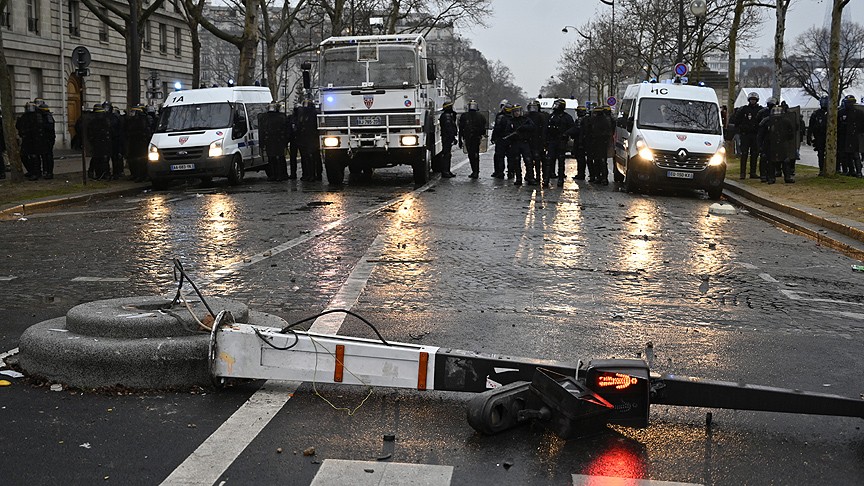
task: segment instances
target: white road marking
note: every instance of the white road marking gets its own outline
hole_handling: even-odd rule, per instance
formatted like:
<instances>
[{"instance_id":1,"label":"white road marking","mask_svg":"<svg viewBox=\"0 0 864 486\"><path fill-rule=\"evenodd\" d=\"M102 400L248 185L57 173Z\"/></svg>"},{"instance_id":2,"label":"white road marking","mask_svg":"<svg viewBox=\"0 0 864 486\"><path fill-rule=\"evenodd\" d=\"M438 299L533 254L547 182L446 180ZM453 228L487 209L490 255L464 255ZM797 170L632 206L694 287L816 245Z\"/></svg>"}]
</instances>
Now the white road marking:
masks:
<instances>
[{"instance_id":1,"label":"white road marking","mask_svg":"<svg viewBox=\"0 0 864 486\"><path fill-rule=\"evenodd\" d=\"M445 486L451 483L453 471L453 466L365 461L358 461L331 459L325 459L310 486L330 486L334 485L373 486L407 485L426 486Z\"/></svg>"},{"instance_id":2,"label":"white road marking","mask_svg":"<svg viewBox=\"0 0 864 486\"><path fill-rule=\"evenodd\" d=\"M758 268L757 266L752 264L743 262L739 262L740 265L745 268L749 269L754 270Z\"/></svg>"},{"instance_id":3,"label":"white road marking","mask_svg":"<svg viewBox=\"0 0 864 486\"><path fill-rule=\"evenodd\" d=\"M769 274L767 273L761 273L760 272L759 277L768 282L777 283L778 281Z\"/></svg>"},{"instance_id":4,"label":"white road marking","mask_svg":"<svg viewBox=\"0 0 864 486\"><path fill-rule=\"evenodd\" d=\"M0 281L9 281L13 280L17 278L17 276L0 276Z\"/></svg>"},{"instance_id":5,"label":"white road marking","mask_svg":"<svg viewBox=\"0 0 864 486\"><path fill-rule=\"evenodd\" d=\"M260 432L288 401L302 382L278 382L268 381L257 391L221 426L209 437L181 464L161 483L164 485L214 484ZM379 257L384 247L384 238L378 235L352 271L347 280L330 302L327 309L350 309L356 302L365 287L375 265L366 261ZM311 332L336 334L343 323L346 315L341 313L333 313L317 318L310 328Z\"/></svg>"},{"instance_id":6,"label":"white road marking","mask_svg":"<svg viewBox=\"0 0 864 486\"><path fill-rule=\"evenodd\" d=\"M845 301L833 299L815 298L804 297L800 294L807 294L807 292L790 290L788 289L782 289L779 291L791 300L802 301L819 302L835 304L840 304L860 306L864 306L864 303Z\"/></svg>"},{"instance_id":7,"label":"white road marking","mask_svg":"<svg viewBox=\"0 0 864 486\"><path fill-rule=\"evenodd\" d=\"M821 313L840 317L860 320L864 320L864 314L851 312L816 309L809 309L813 312Z\"/></svg>"},{"instance_id":8,"label":"white road marking","mask_svg":"<svg viewBox=\"0 0 864 486\"><path fill-rule=\"evenodd\" d=\"M695 486L702 483L690 483L674 482L651 480L627 478L610 477L604 476L590 476L574 474L572 478L574 486L666 486Z\"/></svg>"}]
</instances>

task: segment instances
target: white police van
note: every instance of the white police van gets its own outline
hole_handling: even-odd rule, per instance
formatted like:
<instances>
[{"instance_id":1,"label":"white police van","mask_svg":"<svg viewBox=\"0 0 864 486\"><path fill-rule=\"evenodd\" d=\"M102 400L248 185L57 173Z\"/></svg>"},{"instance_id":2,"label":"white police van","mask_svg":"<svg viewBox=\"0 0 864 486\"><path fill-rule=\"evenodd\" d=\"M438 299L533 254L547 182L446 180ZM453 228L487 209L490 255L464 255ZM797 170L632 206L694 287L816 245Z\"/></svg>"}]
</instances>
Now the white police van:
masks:
<instances>
[{"instance_id":1,"label":"white police van","mask_svg":"<svg viewBox=\"0 0 864 486\"><path fill-rule=\"evenodd\" d=\"M715 91L707 87L676 84L643 83L628 86L622 99L616 126L616 131L613 169L616 182L625 182L627 192L658 187L676 187L704 189L712 199L720 199L726 168L726 159L718 99Z\"/></svg>"},{"instance_id":2,"label":"white police van","mask_svg":"<svg viewBox=\"0 0 864 486\"><path fill-rule=\"evenodd\" d=\"M164 186L171 179L198 178L208 181L215 177L227 177L231 186L242 183L245 171L263 169L267 165L261 153L258 136L258 114L264 112L272 99L269 89L264 87L239 86L235 87L222 87L171 92L163 105L156 129L151 139L148 152L148 174L154 187Z\"/></svg>"}]
</instances>

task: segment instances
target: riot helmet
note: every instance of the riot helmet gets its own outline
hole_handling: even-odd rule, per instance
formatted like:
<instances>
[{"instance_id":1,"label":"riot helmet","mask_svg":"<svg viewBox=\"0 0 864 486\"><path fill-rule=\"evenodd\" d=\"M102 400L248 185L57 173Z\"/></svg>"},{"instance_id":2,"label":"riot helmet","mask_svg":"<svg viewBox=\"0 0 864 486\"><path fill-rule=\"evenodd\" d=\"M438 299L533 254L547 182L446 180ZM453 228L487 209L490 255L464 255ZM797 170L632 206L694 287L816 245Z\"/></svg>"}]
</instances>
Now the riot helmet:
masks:
<instances>
[{"instance_id":1,"label":"riot helmet","mask_svg":"<svg viewBox=\"0 0 864 486\"><path fill-rule=\"evenodd\" d=\"M754 101L754 99L757 104L760 99L758 93L754 92L750 92L747 98L748 102L750 101Z\"/></svg>"},{"instance_id":2,"label":"riot helmet","mask_svg":"<svg viewBox=\"0 0 864 486\"><path fill-rule=\"evenodd\" d=\"M557 112L563 111L566 107L566 101L563 99L558 98L560 99L556 99L553 103L553 108L552 106L553 111L559 111Z\"/></svg>"},{"instance_id":3,"label":"riot helmet","mask_svg":"<svg viewBox=\"0 0 864 486\"><path fill-rule=\"evenodd\" d=\"M512 112L514 107L515 106L508 102L503 106L503 112L508 114Z\"/></svg>"},{"instance_id":4,"label":"riot helmet","mask_svg":"<svg viewBox=\"0 0 864 486\"><path fill-rule=\"evenodd\" d=\"M586 116L588 113L587 107L583 106L578 106L576 109L576 113L579 118Z\"/></svg>"},{"instance_id":5,"label":"riot helmet","mask_svg":"<svg viewBox=\"0 0 864 486\"><path fill-rule=\"evenodd\" d=\"M479 105L477 101L475 100L470 100L467 105L469 111L478 111L479 109Z\"/></svg>"},{"instance_id":6,"label":"riot helmet","mask_svg":"<svg viewBox=\"0 0 864 486\"><path fill-rule=\"evenodd\" d=\"M28 113L32 113L36 111L36 107L34 103L32 102L27 102L25 105L25 112Z\"/></svg>"},{"instance_id":7,"label":"riot helmet","mask_svg":"<svg viewBox=\"0 0 864 486\"><path fill-rule=\"evenodd\" d=\"M453 102L451 101L445 101L442 106L443 110L446 111L452 111L453 106Z\"/></svg>"},{"instance_id":8,"label":"riot helmet","mask_svg":"<svg viewBox=\"0 0 864 486\"><path fill-rule=\"evenodd\" d=\"M96 113L104 113L105 111L105 109L104 104L94 104L93 108L93 112Z\"/></svg>"},{"instance_id":9,"label":"riot helmet","mask_svg":"<svg viewBox=\"0 0 864 486\"><path fill-rule=\"evenodd\" d=\"M521 105L517 104L512 106L512 113L514 117L521 117L523 114L523 109Z\"/></svg>"},{"instance_id":10,"label":"riot helmet","mask_svg":"<svg viewBox=\"0 0 864 486\"><path fill-rule=\"evenodd\" d=\"M820 108L825 109L827 109L829 105L829 98L824 96L820 98L819 102L820 104Z\"/></svg>"},{"instance_id":11,"label":"riot helmet","mask_svg":"<svg viewBox=\"0 0 864 486\"><path fill-rule=\"evenodd\" d=\"M850 94L851 95L847 95L844 99L844 103L848 105L853 105L857 103L857 99L854 95Z\"/></svg>"},{"instance_id":12,"label":"riot helmet","mask_svg":"<svg viewBox=\"0 0 864 486\"><path fill-rule=\"evenodd\" d=\"M780 105L773 105L771 108L771 114L774 115L781 115L785 112L784 108Z\"/></svg>"},{"instance_id":13,"label":"riot helmet","mask_svg":"<svg viewBox=\"0 0 864 486\"><path fill-rule=\"evenodd\" d=\"M766 101L767 106L770 108L775 107L773 106L777 105L777 101L776 98L772 97L769 97Z\"/></svg>"},{"instance_id":14,"label":"riot helmet","mask_svg":"<svg viewBox=\"0 0 864 486\"><path fill-rule=\"evenodd\" d=\"M499 105L499 108L502 109L506 106L505 105L509 104L509 101L506 99L502 99Z\"/></svg>"},{"instance_id":15,"label":"riot helmet","mask_svg":"<svg viewBox=\"0 0 864 486\"><path fill-rule=\"evenodd\" d=\"M278 103L269 103L267 107L267 111L270 112L280 112Z\"/></svg>"},{"instance_id":16,"label":"riot helmet","mask_svg":"<svg viewBox=\"0 0 864 486\"><path fill-rule=\"evenodd\" d=\"M46 101L42 98L35 98L33 102L37 109L44 111L48 111L48 105Z\"/></svg>"},{"instance_id":17,"label":"riot helmet","mask_svg":"<svg viewBox=\"0 0 864 486\"><path fill-rule=\"evenodd\" d=\"M534 99L527 104L527 111L530 112L539 112L540 110L540 104L538 100Z\"/></svg>"},{"instance_id":18,"label":"riot helmet","mask_svg":"<svg viewBox=\"0 0 864 486\"><path fill-rule=\"evenodd\" d=\"M154 106L150 105L148 105L147 107L146 105L145 112L148 114L156 115L156 109Z\"/></svg>"},{"instance_id":19,"label":"riot helmet","mask_svg":"<svg viewBox=\"0 0 864 486\"><path fill-rule=\"evenodd\" d=\"M102 103L104 111L108 112L109 113L113 112L113 105L111 101L107 100Z\"/></svg>"}]
</instances>

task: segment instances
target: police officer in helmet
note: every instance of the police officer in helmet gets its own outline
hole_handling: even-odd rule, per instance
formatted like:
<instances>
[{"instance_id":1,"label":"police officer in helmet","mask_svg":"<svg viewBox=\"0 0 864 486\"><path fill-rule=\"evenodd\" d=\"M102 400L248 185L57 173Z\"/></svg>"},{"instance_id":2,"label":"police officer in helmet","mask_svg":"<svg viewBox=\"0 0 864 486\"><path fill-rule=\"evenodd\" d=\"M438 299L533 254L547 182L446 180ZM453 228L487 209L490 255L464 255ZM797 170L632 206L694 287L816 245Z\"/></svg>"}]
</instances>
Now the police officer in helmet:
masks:
<instances>
[{"instance_id":1,"label":"police officer in helmet","mask_svg":"<svg viewBox=\"0 0 864 486\"><path fill-rule=\"evenodd\" d=\"M524 163L526 174L533 179L532 158L530 141L535 131L535 127L531 119L525 116L521 105L518 104L513 107L509 133L506 137L510 140L508 163L509 170L515 175L514 185L521 186L523 182L522 173L522 164Z\"/></svg>"},{"instance_id":2,"label":"police officer in helmet","mask_svg":"<svg viewBox=\"0 0 864 486\"><path fill-rule=\"evenodd\" d=\"M21 140L21 154L22 162L26 171L25 176L28 180L34 181L41 178L41 170L39 160L39 153L41 149L40 131L39 120L36 111L36 106L31 102L26 102L24 112L16 122L16 128L18 132L18 136Z\"/></svg>"},{"instance_id":3,"label":"police officer in helmet","mask_svg":"<svg viewBox=\"0 0 864 486\"><path fill-rule=\"evenodd\" d=\"M551 177L555 173L557 164L558 187L563 186L565 175L565 169L567 142L569 137L568 133L573 127L575 122L571 116L565 111L566 103L564 99L558 99L553 103L552 112L548 120L546 132L547 144L547 152L546 163L543 182L545 187L549 187Z\"/></svg>"},{"instance_id":4,"label":"police officer in helmet","mask_svg":"<svg viewBox=\"0 0 864 486\"><path fill-rule=\"evenodd\" d=\"M261 142L268 161L267 175L269 181L285 181L288 176L287 163L285 155L291 128L287 116L281 112L278 103L270 103L266 112L259 115L259 126Z\"/></svg>"},{"instance_id":5,"label":"police officer in helmet","mask_svg":"<svg viewBox=\"0 0 864 486\"><path fill-rule=\"evenodd\" d=\"M504 179L505 165L505 161L508 149L508 142L503 140L504 132L508 131L510 114L512 107L508 100L504 99L499 106L499 111L496 116L490 141L495 145L495 150L493 159L494 167L492 178Z\"/></svg>"},{"instance_id":6,"label":"police officer in helmet","mask_svg":"<svg viewBox=\"0 0 864 486\"><path fill-rule=\"evenodd\" d=\"M438 168L442 178L451 178L456 176L451 171L452 146L456 144L458 140L458 133L457 116L453 109L453 101L448 101L443 103L443 111L439 117L439 121L442 143L442 151L440 155L440 160Z\"/></svg>"},{"instance_id":7,"label":"police officer in helmet","mask_svg":"<svg viewBox=\"0 0 864 486\"><path fill-rule=\"evenodd\" d=\"M748 104L736 110L732 117L732 121L739 135L740 146L739 150L740 154L740 179L745 179L747 171L748 158L750 163L750 178L756 178L759 149L757 141L759 114L763 108L759 103L759 95L755 92L748 93Z\"/></svg>"},{"instance_id":8,"label":"police officer in helmet","mask_svg":"<svg viewBox=\"0 0 864 486\"><path fill-rule=\"evenodd\" d=\"M485 116L479 112L479 106L476 100L472 100L467 103L468 111L460 116L458 123L459 145L460 147L464 146L467 153L471 168L471 173L468 178L475 179L479 178L479 151L482 138L487 136L487 128L488 122Z\"/></svg>"},{"instance_id":9,"label":"police officer in helmet","mask_svg":"<svg viewBox=\"0 0 864 486\"><path fill-rule=\"evenodd\" d=\"M806 140L808 145L812 145L814 149L817 153L819 166L819 176L825 175L825 156L826 138L828 115L828 106L829 100L827 96L820 98L820 108L811 114L807 128Z\"/></svg>"},{"instance_id":10,"label":"police officer in helmet","mask_svg":"<svg viewBox=\"0 0 864 486\"><path fill-rule=\"evenodd\" d=\"M131 179L136 182L144 182L147 178L147 152L152 132L150 128L150 122L143 106L139 104L130 108L123 118L123 128L125 144L125 153L131 175Z\"/></svg>"},{"instance_id":11,"label":"police officer in helmet","mask_svg":"<svg viewBox=\"0 0 864 486\"><path fill-rule=\"evenodd\" d=\"M586 176L586 168L590 174L591 168L587 162L586 151L586 147L584 139L587 133L587 119L588 111L586 107L581 105L576 108L577 117L574 121L574 125L568 134L574 141L572 154L577 161L577 174L572 178L575 180L585 180ZM586 130L582 129L584 123L586 126Z\"/></svg>"},{"instance_id":12,"label":"police officer in helmet","mask_svg":"<svg viewBox=\"0 0 864 486\"><path fill-rule=\"evenodd\" d=\"M531 150L531 169L526 169L525 182L528 185L533 185L543 180L542 172L546 156L546 130L548 122L549 114L542 112L540 108L540 104L538 100L534 99L528 103L526 116L531 120L535 128L532 136L530 140Z\"/></svg>"}]
</instances>

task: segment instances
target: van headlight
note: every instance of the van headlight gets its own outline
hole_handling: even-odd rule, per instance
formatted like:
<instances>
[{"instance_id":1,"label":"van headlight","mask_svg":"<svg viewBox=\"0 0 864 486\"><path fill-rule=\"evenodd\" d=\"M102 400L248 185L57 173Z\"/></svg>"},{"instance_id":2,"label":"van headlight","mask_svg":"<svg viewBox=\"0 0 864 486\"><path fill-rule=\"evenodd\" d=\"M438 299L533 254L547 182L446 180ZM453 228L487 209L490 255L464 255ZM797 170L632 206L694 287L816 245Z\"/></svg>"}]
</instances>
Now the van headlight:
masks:
<instances>
[{"instance_id":1,"label":"van headlight","mask_svg":"<svg viewBox=\"0 0 864 486\"><path fill-rule=\"evenodd\" d=\"M154 144L150 144L148 150L148 160L152 162L158 162L160 157L158 149Z\"/></svg>"},{"instance_id":2,"label":"van headlight","mask_svg":"<svg viewBox=\"0 0 864 486\"><path fill-rule=\"evenodd\" d=\"M716 166L721 165L725 163L725 159L726 151L725 147L721 147L715 154L713 154L709 160L709 166Z\"/></svg>"},{"instance_id":3,"label":"van headlight","mask_svg":"<svg viewBox=\"0 0 864 486\"><path fill-rule=\"evenodd\" d=\"M323 141L323 145L326 147L332 148L339 147L341 143L340 139L341 138L337 137L327 136L329 137L324 137Z\"/></svg>"},{"instance_id":4,"label":"van headlight","mask_svg":"<svg viewBox=\"0 0 864 486\"><path fill-rule=\"evenodd\" d=\"M213 158L220 157L224 155L223 146L223 140L217 140L213 142L209 145L208 157Z\"/></svg>"},{"instance_id":5,"label":"van headlight","mask_svg":"<svg viewBox=\"0 0 864 486\"><path fill-rule=\"evenodd\" d=\"M418 143L418 137L415 135L405 135L400 137L400 144L404 146L416 146Z\"/></svg>"},{"instance_id":6,"label":"van headlight","mask_svg":"<svg viewBox=\"0 0 864 486\"><path fill-rule=\"evenodd\" d=\"M637 152L640 158L647 161L654 161L654 156L653 152L647 145L643 140L639 139L636 143Z\"/></svg>"}]
</instances>

